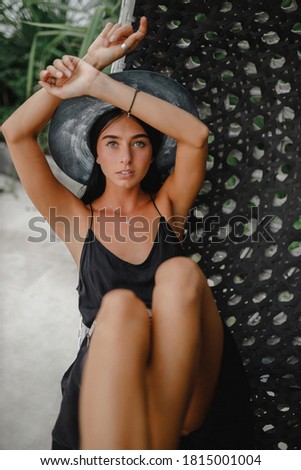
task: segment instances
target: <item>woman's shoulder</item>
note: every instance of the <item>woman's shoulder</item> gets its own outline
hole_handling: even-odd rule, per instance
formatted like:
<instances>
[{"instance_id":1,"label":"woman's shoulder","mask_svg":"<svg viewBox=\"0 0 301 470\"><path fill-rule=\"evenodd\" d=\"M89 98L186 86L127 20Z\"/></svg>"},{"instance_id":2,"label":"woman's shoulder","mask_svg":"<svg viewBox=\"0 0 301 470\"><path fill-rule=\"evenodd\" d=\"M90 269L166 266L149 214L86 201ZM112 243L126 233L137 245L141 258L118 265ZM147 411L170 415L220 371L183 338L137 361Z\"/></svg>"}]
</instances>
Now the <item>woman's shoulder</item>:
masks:
<instances>
[{"instance_id":1,"label":"woman's shoulder","mask_svg":"<svg viewBox=\"0 0 301 470\"><path fill-rule=\"evenodd\" d=\"M78 265L81 254L82 248L87 237L88 231L92 226L93 214L90 204L85 204L79 200L74 203L74 206L68 216L64 217L58 217L56 233L64 242L77 265ZM65 223L61 222L65 221Z\"/></svg>"},{"instance_id":2,"label":"woman's shoulder","mask_svg":"<svg viewBox=\"0 0 301 470\"><path fill-rule=\"evenodd\" d=\"M172 202L168 196L168 192L163 189L161 192L161 190L155 195L153 197L154 202L158 210L165 219L168 224L177 235L180 240L182 240L184 234L184 230L186 222L186 217L182 215L175 212Z\"/></svg>"}]
</instances>

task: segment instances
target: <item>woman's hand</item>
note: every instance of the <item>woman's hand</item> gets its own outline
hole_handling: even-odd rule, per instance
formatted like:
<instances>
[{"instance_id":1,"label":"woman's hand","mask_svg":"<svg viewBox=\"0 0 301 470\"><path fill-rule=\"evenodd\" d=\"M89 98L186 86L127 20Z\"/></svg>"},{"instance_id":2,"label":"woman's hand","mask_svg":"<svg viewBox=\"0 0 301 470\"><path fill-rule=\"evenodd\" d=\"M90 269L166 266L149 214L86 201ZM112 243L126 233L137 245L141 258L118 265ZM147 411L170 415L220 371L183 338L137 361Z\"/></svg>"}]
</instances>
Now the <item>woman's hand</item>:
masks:
<instances>
[{"instance_id":1,"label":"woman's hand","mask_svg":"<svg viewBox=\"0 0 301 470\"><path fill-rule=\"evenodd\" d=\"M62 99L89 94L89 85L94 79L97 73L96 69L100 70L135 49L140 42L145 36L147 32L147 21L146 17L141 17L139 29L135 32L130 24L124 25L108 23L100 34L91 45L86 56L82 59L72 56L65 55L62 59L56 59L52 65L41 71L39 84L51 94ZM93 66L95 73L91 70L91 65ZM85 63L89 67L84 67Z\"/></svg>"},{"instance_id":2,"label":"woman's hand","mask_svg":"<svg viewBox=\"0 0 301 470\"><path fill-rule=\"evenodd\" d=\"M88 52L83 59L84 60L99 70L100 70L116 61L135 49L147 33L147 17L141 17L139 28L136 32L133 32L133 27L129 24L124 25L118 24L108 23L103 30L91 45L88 50Z\"/></svg>"},{"instance_id":3,"label":"woman's hand","mask_svg":"<svg viewBox=\"0 0 301 470\"><path fill-rule=\"evenodd\" d=\"M53 65L48 66L46 70L41 70L39 84L48 92L52 95L62 99L65 99L85 95L89 95L91 87L96 78L100 75L100 72L83 60L78 58L78 57L65 55L62 59L58 59L54 60Z\"/></svg>"}]
</instances>

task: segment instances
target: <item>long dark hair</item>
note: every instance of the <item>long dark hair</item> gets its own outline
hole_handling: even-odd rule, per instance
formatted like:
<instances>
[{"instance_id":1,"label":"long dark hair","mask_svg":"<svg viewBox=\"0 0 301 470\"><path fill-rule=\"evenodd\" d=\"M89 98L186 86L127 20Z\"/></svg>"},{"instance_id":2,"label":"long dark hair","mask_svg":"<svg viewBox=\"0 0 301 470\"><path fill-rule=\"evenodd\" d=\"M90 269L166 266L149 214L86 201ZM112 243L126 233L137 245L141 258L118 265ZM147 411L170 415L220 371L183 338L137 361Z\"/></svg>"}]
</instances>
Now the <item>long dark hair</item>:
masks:
<instances>
[{"instance_id":1,"label":"long dark hair","mask_svg":"<svg viewBox=\"0 0 301 470\"><path fill-rule=\"evenodd\" d=\"M114 108L113 110L107 112L96 121L92 127L90 132L89 143L90 149L95 158L95 161L91 176L87 184L86 190L81 199L86 205L92 202L97 198L101 196L105 190L106 180L105 176L101 169L100 165L96 162L97 154L96 148L99 135L104 129L107 126L111 124L121 116L125 112L118 108ZM146 175L141 182L141 187L144 192L151 194L156 194L162 185L162 181L161 176L154 162L162 141L163 137L161 133L152 127L135 117L134 118L141 126L145 131L149 138L152 146L153 154L153 160Z\"/></svg>"}]
</instances>

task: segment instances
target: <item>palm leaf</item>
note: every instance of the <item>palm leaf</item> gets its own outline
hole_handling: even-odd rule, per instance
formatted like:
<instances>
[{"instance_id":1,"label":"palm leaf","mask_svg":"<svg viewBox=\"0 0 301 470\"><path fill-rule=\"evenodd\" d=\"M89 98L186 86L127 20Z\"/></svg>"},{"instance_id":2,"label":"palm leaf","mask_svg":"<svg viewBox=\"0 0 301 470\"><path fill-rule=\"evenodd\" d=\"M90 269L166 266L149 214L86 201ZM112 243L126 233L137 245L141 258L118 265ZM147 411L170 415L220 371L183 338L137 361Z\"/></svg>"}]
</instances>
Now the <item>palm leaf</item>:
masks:
<instances>
[{"instance_id":1,"label":"palm leaf","mask_svg":"<svg viewBox=\"0 0 301 470\"><path fill-rule=\"evenodd\" d=\"M79 57L83 57L86 53L90 45L96 36L99 30L100 21L102 17L104 17L105 10L105 6L99 6L96 10L91 22L87 29L87 31L80 49L79 53Z\"/></svg>"},{"instance_id":2,"label":"palm leaf","mask_svg":"<svg viewBox=\"0 0 301 470\"><path fill-rule=\"evenodd\" d=\"M45 31L37 32L34 36L29 56L27 72L26 91L26 95L27 99L30 96L33 84L34 77L34 73L36 57L37 42L39 37L52 36L56 37L60 34L60 40L62 36L67 36L69 35L77 37L83 37L83 33L78 32L55 30L52 31Z\"/></svg>"},{"instance_id":3,"label":"palm leaf","mask_svg":"<svg viewBox=\"0 0 301 470\"><path fill-rule=\"evenodd\" d=\"M85 32L86 31L86 27L76 26L74 26L70 24L50 23L44 23L28 21L23 21L23 23L29 25L42 28L51 29L55 28L61 30L66 30L73 31L78 32L76 31L81 31Z\"/></svg>"}]
</instances>

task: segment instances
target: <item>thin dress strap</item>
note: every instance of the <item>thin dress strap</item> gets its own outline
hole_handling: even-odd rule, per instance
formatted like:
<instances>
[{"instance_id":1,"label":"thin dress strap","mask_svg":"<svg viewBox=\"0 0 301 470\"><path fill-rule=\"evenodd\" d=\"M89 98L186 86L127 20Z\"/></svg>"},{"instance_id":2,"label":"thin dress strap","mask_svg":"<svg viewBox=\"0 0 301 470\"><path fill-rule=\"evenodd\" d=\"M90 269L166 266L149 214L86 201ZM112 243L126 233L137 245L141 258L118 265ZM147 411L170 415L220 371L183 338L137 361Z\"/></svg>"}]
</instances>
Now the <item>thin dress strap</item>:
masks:
<instances>
[{"instance_id":1,"label":"thin dress strap","mask_svg":"<svg viewBox=\"0 0 301 470\"><path fill-rule=\"evenodd\" d=\"M151 199L153 203L153 204L160 216L161 218L162 216L162 215L157 206L151 193L150 195Z\"/></svg>"},{"instance_id":2,"label":"thin dress strap","mask_svg":"<svg viewBox=\"0 0 301 470\"><path fill-rule=\"evenodd\" d=\"M90 227L88 228L92 229L93 221L93 211L91 203L89 203L91 212L91 217L90 215L91 218Z\"/></svg>"}]
</instances>

